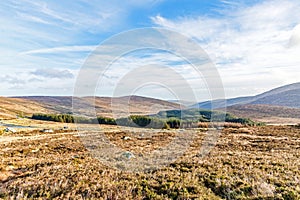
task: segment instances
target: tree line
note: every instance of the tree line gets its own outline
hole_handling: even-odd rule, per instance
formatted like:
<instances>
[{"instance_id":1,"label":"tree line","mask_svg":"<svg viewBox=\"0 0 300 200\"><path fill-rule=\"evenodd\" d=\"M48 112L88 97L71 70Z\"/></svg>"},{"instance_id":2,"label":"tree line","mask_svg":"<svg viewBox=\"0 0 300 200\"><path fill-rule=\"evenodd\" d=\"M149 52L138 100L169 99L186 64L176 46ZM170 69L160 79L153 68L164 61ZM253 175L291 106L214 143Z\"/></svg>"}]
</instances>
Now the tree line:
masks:
<instances>
[{"instance_id":1,"label":"tree line","mask_svg":"<svg viewBox=\"0 0 300 200\"><path fill-rule=\"evenodd\" d=\"M167 120L154 117L145 116L139 115L132 115L128 117L124 118L120 118L116 119L107 117L100 116L96 118L91 118L78 116L74 116L70 114L33 114L32 119L58 122L67 123L72 123L95 124L100 124L117 125L134 127L157 128L179 128L181 123L182 122L178 119L174 118L167 119Z\"/></svg>"},{"instance_id":2,"label":"tree line","mask_svg":"<svg viewBox=\"0 0 300 200\"><path fill-rule=\"evenodd\" d=\"M98 116L100 117L95 118L91 118L78 116L74 116L70 114L33 114L32 117L32 119L41 120L58 122L67 123L74 123L93 124L105 124L116 125L116 120L112 118L104 117Z\"/></svg>"},{"instance_id":3,"label":"tree line","mask_svg":"<svg viewBox=\"0 0 300 200\"><path fill-rule=\"evenodd\" d=\"M107 117L99 116L96 118L91 118L79 116L75 116L71 114L33 114L31 119L68 123L96 124L101 124L116 125L133 127L156 128L168 129L169 128L192 127L197 127L197 123L202 122L210 122L210 117L215 113L207 112L205 114L199 115L193 118L189 117L178 118L178 116L172 114L165 118L160 117L156 116L134 115L128 116L130 117L120 118L116 119ZM219 112L216 118L221 120L223 117L223 121L233 123L238 123L247 125L252 126L256 125L260 125L259 123L255 122L250 119L246 118L239 118L227 113L222 116Z\"/></svg>"}]
</instances>

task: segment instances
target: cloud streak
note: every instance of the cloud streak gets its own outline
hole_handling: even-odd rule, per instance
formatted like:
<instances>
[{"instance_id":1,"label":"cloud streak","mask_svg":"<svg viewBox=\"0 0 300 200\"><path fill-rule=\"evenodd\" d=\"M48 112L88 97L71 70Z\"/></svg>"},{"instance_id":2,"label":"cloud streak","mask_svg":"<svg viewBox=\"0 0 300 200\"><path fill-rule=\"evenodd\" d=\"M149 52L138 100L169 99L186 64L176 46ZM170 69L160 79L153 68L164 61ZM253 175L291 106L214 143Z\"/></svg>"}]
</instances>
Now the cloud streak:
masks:
<instances>
[{"instance_id":1,"label":"cloud streak","mask_svg":"<svg viewBox=\"0 0 300 200\"><path fill-rule=\"evenodd\" d=\"M74 78L74 75L68 70L49 69L45 68L47 69L38 69L32 72L31 73L31 74L42 77L46 78L50 78L67 79Z\"/></svg>"},{"instance_id":2,"label":"cloud streak","mask_svg":"<svg viewBox=\"0 0 300 200\"><path fill-rule=\"evenodd\" d=\"M101 41L113 34L125 29L130 25L128 19L131 11L138 8L143 9L148 8L150 4L154 5L161 1L154 0L122 2L122 6L120 6L120 1L102 1L100 4L98 0L76 0L69 2L62 2L57 0L51 1L44 1L24 0L20 1L8 0L0 4L0 10L1 14L0 23L0 36L1 40L0 45L0 67L3 76L6 76L5 85L0 95L7 94L7 89L14 85L14 79L17 85L19 83L18 78L20 73L26 72L33 80L41 79L45 84L50 83L48 86L52 88L51 79L55 76L51 71L45 72L46 69L78 70L84 62L87 57ZM24 88L31 88L30 82L24 75ZM70 79L75 80L69 73L62 73ZM13 91L23 93L22 89Z\"/></svg>"},{"instance_id":3,"label":"cloud streak","mask_svg":"<svg viewBox=\"0 0 300 200\"><path fill-rule=\"evenodd\" d=\"M151 18L156 25L178 31L190 36L197 40L213 60L218 68L223 80L226 90L228 96L246 95L253 94L278 86L299 81L300 68L299 70L300 60L299 56L300 54L299 48L288 48L293 44L298 44L299 30L297 24L300 23L300 2L293 0L284 1L274 0L268 0L250 6L232 5L229 10L224 10L221 17L196 16L187 18L169 19L163 17L159 15ZM239 89L244 92L238 94Z\"/></svg>"},{"instance_id":4,"label":"cloud streak","mask_svg":"<svg viewBox=\"0 0 300 200\"><path fill-rule=\"evenodd\" d=\"M228 97L255 94L281 85L299 81L300 30L300 2L296 0L256 0L252 2L242 0L238 1L225 0L213 1L216 5L209 8L213 11L198 10L202 5L206 9L204 1L194 1L194 7L185 13L180 11L189 8L158 0L137 1L133 0L122 2L114 0L100 3L96 0L75 0L71 2L21 0L23 1L8 0L0 4L1 19L0 36L0 54L2 75L1 94L24 93L33 93L37 91L36 86L38 82L40 93L48 91L55 93L62 90L54 90L53 79L59 79L62 88L71 88L69 94L71 94L76 72L85 62L86 58L97 46L102 41L115 33L133 28L138 28L146 26L158 26L174 30L189 36L198 42L209 55L216 65L222 77ZM115 68L108 72L105 78L110 86L136 66L144 64L158 64L172 66L190 82L197 85L197 81L186 64L180 59L155 52L148 56L142 53L132 56L125 56L116 61ZM119 44L107 48L117 48ZM173 8L180 12L172 12ZM95 67L101 60L95 62ZM6 88L16 88L10 91ZM155 9L149 9L153 5ZM159 7L160 3L165 6ZM184 42L178 41L179 45ZM181 17L178 13L183 13ZM115 55L106 55L110 57Z\"/></svg>"},{"instance_id":5,"label":"cloud streak","mask_svg":"<svg viewBox=\"0 0 300 200\"><path fill-rule=\"evenodd\" d=\"M51 48L37 49L23 52L19 53L22 55L37 54L49 54L56 53L73 52L90 52L94 50L98 46L94 45L88 45L84 46L69 46L55 47Z\"/></svg>"}]
</instances>

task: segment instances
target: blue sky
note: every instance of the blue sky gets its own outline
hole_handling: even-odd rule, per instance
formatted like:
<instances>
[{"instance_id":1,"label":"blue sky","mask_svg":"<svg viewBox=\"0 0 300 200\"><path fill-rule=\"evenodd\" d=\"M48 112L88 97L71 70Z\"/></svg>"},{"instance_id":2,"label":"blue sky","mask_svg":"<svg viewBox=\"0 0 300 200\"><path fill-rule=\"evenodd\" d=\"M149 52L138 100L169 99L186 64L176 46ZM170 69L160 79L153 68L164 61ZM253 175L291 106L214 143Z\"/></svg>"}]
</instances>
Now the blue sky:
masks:
<instances>
[{"instance_id":1,"label":"blue sky","mask_svg":"<svg viewBox=\"0 0 300 200\"><path fill-rule=\"evenodd\" d=\"M277 0L257 1L243 0L239 1L221 0L139 0L117 1L77 0L69 1L7 0L0 3L1 20L0 43L1 68L0 79L1 77L0 95L9 96L32 95L72 95L74 86L78 72L86 59L100 43L114 35L131 29L147 27L160 27L176 31L194 39L207 53L216 66L223 81L226 97L231 97L256 94L278 86L299 81L300 69L300 2L296 0L289 0L283 1ZM121 68L133 63L126 58L118 69L112 71L119 78L125 75ZM139 93L160 98L171 98L168 96L163 96L161 91L153 92L153 89ZM96 92L96 95L107 96L111 95L113 89L108 86L103 92ZM152 62L162 63L164 58L155 54L152 58ZM187 79L192 78L183 70ZM201 85L194 81L195 85Z\"/></svg>"}]
</instances>

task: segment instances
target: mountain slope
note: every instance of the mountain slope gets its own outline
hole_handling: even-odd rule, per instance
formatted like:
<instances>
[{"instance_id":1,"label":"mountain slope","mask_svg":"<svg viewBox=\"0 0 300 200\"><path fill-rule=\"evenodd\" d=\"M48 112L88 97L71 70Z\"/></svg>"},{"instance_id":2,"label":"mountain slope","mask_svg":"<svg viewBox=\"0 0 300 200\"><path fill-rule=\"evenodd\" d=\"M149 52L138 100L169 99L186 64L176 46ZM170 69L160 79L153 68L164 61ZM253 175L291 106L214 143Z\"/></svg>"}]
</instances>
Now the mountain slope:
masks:
<instances>
[{"instance_id":1,"label":"mountain slope","mask_svg":"<svg viewBox=\"0 0 300 200\"><path fill-rule=\"evenodd\" d=\"M75 112L83 114L91 115L91 110L99 115L109 117L115 117L126 116L130 114L153 114L162 110L179 109L183 107L179 104L157 99L145 97L135 96L127 96L123 97L87 97L75 98ZM26 113L36 113L36 111L43 113L69 113L74 111L72 108L73 97L69 96L23 96L25 97L5 98L10 100L8 101L13 101L17 100L26 104L26 102L30 102L30 104L27 103L29 107L33 103L39 106L45 110L39 109L41 110L36 109L32 111ZM24 110L20 108L18 111L19 112Z\"/></svg>"},{"instance_id":2,"label":"mountain slope","mask_svg":"<svg viewBox=\"0 0 300 200\"><path fill-rule=\"evenodd\" d=\"M14 98L0 97L0 119L7 119L16 118L16 115L29 115L36 112L37 113L47 113L51 112L51 111L41 105L40 103L26 99Z\"/></svg>"},{"instance_id":3,"label":"mountain slope","mask_svg":"<svg viewBox=\"0 0 300 200\"><path fill-rule=\"evenodd\" d=\"M300 81L299 83L295 83L293 84L287 85L277 88L271 90L255 96L251 96L234 98L223 100L218 100L201 102L192 106L193 108L197 108L197 107L205 109L209 109L214 108L221 108L227 106L239 105L244 104L261 104L268 105L283 106L287 107L300 108Z\"/></svg>"},{"instance_id":4,"label":"mountain slope","mask_svg":"<svg viewBox=\"0 0 300 200\"><path fill-rule=\"evenodd\" d=\"M277 124L296 124L300 123L300 108L295 108L280 106L269 105L253 104L239 104L241 105L236 105L230 106L226 108L227 112L228 112L240 117L248 118L259 121L268 123Z\"/></svg>"},{"instance_id":5,"label":"mountain slope","mask_svg":"<svg viewBox=\"0 0 300 200\"><path fill-rule=\"evenodd\" d=\"M300 108L294 108L279 106L266 105L256 104L245 104L243 105L236 105L228 107L225 109L229 112L242 117L255 118L263 118L275 116L285 118L299 118L300 120Z\"/></svg>"}]
</instances>

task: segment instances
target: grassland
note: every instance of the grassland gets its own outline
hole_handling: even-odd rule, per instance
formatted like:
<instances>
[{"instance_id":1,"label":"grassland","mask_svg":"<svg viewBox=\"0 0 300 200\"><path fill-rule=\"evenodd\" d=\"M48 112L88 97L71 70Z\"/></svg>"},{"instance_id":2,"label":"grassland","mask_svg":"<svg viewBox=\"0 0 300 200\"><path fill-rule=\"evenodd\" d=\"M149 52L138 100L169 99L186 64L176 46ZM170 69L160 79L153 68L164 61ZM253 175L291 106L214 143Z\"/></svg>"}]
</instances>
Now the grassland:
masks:
<instances>
[{"instance_id":1,"label":"grassland","mask_svg":"<svg viewBox=\"0 0 300 200\"><path fill-rule=\"evenodd\" d=\"M188 151L178 160L160 169L149 172L140 172L132 173L116 170L104 165L99 160L95 159L82 143L76 132L70 131L56 131L52 133L42 133L37 130L25 130L21 133L8 133L2 134L0 142L0 198L7 199L65 199L69 198L76 199L300 199L300 128L290 126L266 126L264 127L240 127L223 129L216 146L212 150L205 158L198 155L206 131L199 131L195 140ZM102 126L102 130L107 130L106 135L112 142L126 150L145 149L145 151L152 150L169 142L173 135L171 130L153 135L147 144L143 139L136 137L134 132L126 131L121 132L114 127L108 126ZM63 126L63 124L51 123L46 125L53 128ZM139 129L141 133L148 134L151 130ZM131 140L121 140L127 135Z\"/></svg>"}]
</instances>

